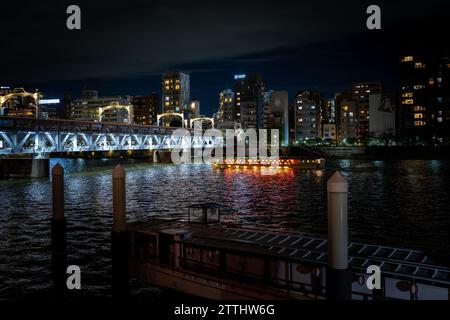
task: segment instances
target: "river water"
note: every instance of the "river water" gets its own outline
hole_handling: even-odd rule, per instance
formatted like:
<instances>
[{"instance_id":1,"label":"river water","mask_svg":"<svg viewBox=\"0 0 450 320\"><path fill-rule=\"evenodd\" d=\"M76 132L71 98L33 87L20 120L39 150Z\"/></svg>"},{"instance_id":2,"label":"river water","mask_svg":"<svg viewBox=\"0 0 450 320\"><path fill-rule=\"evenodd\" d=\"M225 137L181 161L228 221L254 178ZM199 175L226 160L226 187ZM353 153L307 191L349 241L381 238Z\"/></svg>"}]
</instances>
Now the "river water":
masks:
<instances>
[{"instance_id":1,"label":"river water","mask_svg":"<svg viewBox=\"0 0 450 320\"><path fill-rule=\"evenodd\" d=\"M149 164L141 161L123 160L127 174L127 211L129 219L143 219L155 215L185 217L188 204L202 202L219 202L234 210L225 218L228 223L282 230L296 230L326 235L326 181L337 168L349 180L349 233L352 238L384 244L423 250L438 262L446 265L450 265L450 165L447 161L425 160L384 161L344 160L327 161L327 169L305 171L290 169L281 171L274 175L262 175L257 171L215 170L208 164L176 165ZM53 300L52 291L50 240L51 184L49 179L23 180L0 180L0 299L39 298ZM111 270L110 233L112 222L112 195L111 171L117 160L52 159L51 166L59 161L65 169L66 216L68 225L68 263L80 266L82 273L82 288L77 295L83 298L110 296ZM167 295L167 291L154 288L131 281L131 296L136 299L157 301Z\"/></svg>"}]
</instances>

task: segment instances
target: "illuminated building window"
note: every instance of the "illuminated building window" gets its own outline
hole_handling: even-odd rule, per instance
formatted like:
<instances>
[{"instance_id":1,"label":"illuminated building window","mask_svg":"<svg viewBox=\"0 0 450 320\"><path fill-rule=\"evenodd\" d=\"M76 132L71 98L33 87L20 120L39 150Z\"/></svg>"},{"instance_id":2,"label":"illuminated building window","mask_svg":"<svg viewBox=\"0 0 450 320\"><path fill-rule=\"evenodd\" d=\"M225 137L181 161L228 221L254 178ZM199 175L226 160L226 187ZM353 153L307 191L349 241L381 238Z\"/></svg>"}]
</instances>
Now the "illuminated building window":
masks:
<instances>
[{"instance_id":1,"label":"illuminated building window","mask_svg":"<svg viewBox=\"0 0 450 320\"><path fill-rule=\"evenodd\" d=\"M423 85L414 85L414 89L416 90L420 89L424 89L426 87Z\"/></svg>"},{"instance_id":2,"label":"illuminated building window","mask_svg":"<svg viewBox=\"0 0 450 320\"><path fill-rule=\"evenodd\" d=\"M403 104L413 104L414 102L414 100L412 99L405 99L407 100L403 100L402 103Z\"/></svg>"},{"instance_id":3,"label":"illuminated building window","mask_svg":"<svg viewBox=\"0 0 450 320\"><path fill-rule=\"evenodd\" d=\"M169 90L171 88L169 86L165 86L165 90Z\"/></svg>"},{"instance_id":4,"label":"illuminated building window","mask_svg":"<svg viewBox=\"0 0 450 320\"><path fill-rule=\"evenodd\" d=\"M169 80L165 80L164 84L167 85L169 84Z\"/></svg>"},{"instance_id":5,"label":"illuminated building window","mask_svg":"<svg viewBox=\"0 0 450 320\"><path fill-rule=\"evenodd\" d=\"M437 120L439 123L442 123L442 117L438 117Z\"/></svg>"},{"instance_id":6,"label":"illuminated building window","mask_svg":"<svg viewBox=\"0 0 450 320\"><path fill-rule=\"evenodd\" d=\"M428 85L434 85L434 79L430 78L428 83L430 84Z\"/></svg>"},{"instance_id":7,"label":"illuminated building window","mask_svg":"<svg viewBox=\"0 0 450 320\"><path fill-rule=\"evenodd\" d=\"M422 106L414 106L413 110L416 112L426 111L424 110L426 109Z\"/></svg>"},{"instance_id":8,"label":"illuminated building window","mask_svg":"<svg viewBox=\"0 0 450 320\"><path fill-rule=\"evenodd\" d=\"M423 114L421 113L416 113L418 114L414 114L414 119L422 119L423 118Z\"/></svg>"},{"instance_id":9,"label":"illuminated building window","mask_svg":"<svg viewBox=\"0 0 450 320\"><path fill-rule=\"evenodd\" d=\"M344 106L343 109L344 111L348 111L349 107L348 106Z\"/></svg>"},{"instance_id":10,"label":"illuminated building window","mask_svg":"<svg viewBox=\"0 0 450 320\"><path fill-rule=\"evenodd\" d=\"M415 65L415 67L416 69L425 68L425 64L424 64L420 62L416 62Z\"/></svg>"},{"instance_id":11,"label":"illuminated building window","mask_svg":"<svg viewBox=\"0 0 450 320\"><path fill-rule=\"evenodd\" d=\"M179 90L181 88L179 87L181 86L177 85L176 84L175 89Z\"/></svg>"},{"instance_id":12,"label":"illuminated building window","mask_svg":"<svg viewBox=\"0 0 450 320\"><path fill-rule=\"evenodd\" d=\"M425 125L425 121L414 121L414 126L424 126Z\"/></svg>"},{"instance_id":13,"label":"illuminated building window","mask_svg":"<svg viewBox=\"0 0 450 320\"><path fill-rule=\"evenodd\" d=\"M404 92L403 94L402 92L402 97L407 98L412 98L413 96L413 92Z\"/></svg>"},{"instance_id":14,"label":"illuminated building window","mask_svg":"<svg viewBox=\"0 0 450 320\"><path fill-rule=\"evenodd\" d=\"M413 56L405 56L402 58L402 62L408 62L413 61Z\"/></svg>"}]
</instances>

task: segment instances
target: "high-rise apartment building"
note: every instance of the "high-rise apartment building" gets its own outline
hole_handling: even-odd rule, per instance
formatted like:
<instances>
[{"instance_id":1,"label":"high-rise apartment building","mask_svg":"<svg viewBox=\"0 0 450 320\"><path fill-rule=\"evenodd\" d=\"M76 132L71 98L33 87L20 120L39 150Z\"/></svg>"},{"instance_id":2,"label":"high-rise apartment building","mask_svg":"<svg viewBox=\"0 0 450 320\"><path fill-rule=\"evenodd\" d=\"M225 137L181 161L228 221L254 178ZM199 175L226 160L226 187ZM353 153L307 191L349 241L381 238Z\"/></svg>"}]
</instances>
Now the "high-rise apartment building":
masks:
<instances>
[{"instance_id":1,"label":"high-rise apartment building","mask_svg":"<svg viewBox=\"0 0 450 320\"><path fill-rule=\"evenodd\" d=\"M237 115L235 104L235 93L230 89L220 92L219 97L218 128L223 129L234 129Z\"/></svg>"},{"instance_id":2,"label":"high-rise apartment building","mask_svg":"<svg viewBox=\"0 0 450 320\"><path fill-rule=\"evenodd\" d=\"M385 93L371 94L369 101L370 108L369 131L372 138L382 139L385 144L393 143L395 140L396 116L396 108L397 98L395 94L383 92Z\"/></svg>"},{"instance_id":3,"label":"high-rise apartment building","mask_svg":"<svg viewBox=\"0 0 450 320\"><path fill-rule=\"evenodd\" d=\"M378 94L382 93L382 86L380 82L358 82L353 85L352 90L352 98L357 104L356 116L357 122L357 127L356 138L360 140L366 140L369 136L369 126L370 112L369 99L371 94Z\"/></svg>"},{"instance_id":4,"label":"high-rise apartment building","mask_svg":"<svg viewBox=\"0 0 450 320\"><path fill-rule=\"evenodd\" d=\"M340 102L340 114L339 133L338 135L340 142L344 142L354 140L356 141L358 136L358 125L357 127L358 121L358 104L355 100L351 99L349 100L345 99Z\"/></svg>"},{"instance_id":5,"label":"high-rise apartment building","mask_svg":"<svg viewBox=\"0 0 450 320\"><path fill-rule=\"evenodd\" d=\"M339 92L335 93L334 98L335 114L336 134L336 138L337 142L341 142L344 137L342 136L341 123L341 107L343 102L346 101L352 100L352 94L351 90L346 89Z\"/></svg>"},{"instance_id":6,"label":"high-rise apartment building","mask_svg":"<svg viewBox=\"0 0 450 320\"><path fill-rule=\"evenodd\" d=\"M269 91L264 94L263 105L264 110L263 119L263 129L279 129L280 144L286 147L289 143L289 120L288 118L289 114L288 105L288 91Z\"/></svg>"},{"instance_id":7,"label":"high-rise apartment building","mask_svg":"<svg viewBox=\"0 0 450 320\"><path fill-rule=\"evenodd\" d=\"M141 125L155 125L157 121L157 116L160 112L160 100L158 94L152 93L146 96L136 96L132 97L132 103L134 111L134 123Z\"/></svg>"},{"instance_id":8,"label":"high-rise apartment building","mask_svg":"<svg viewBox=\"0 0 450 320\"><path fill-rule=\"evenodd\" d=\"M426 57L414 50L406 55L403 55L400 60L400 71L401 73L399 114L399 133L400 141L405 144L428 144L433 145L450 142L450 60L448 56L444 56L439 58L433 57Z\"/></svg>"},{"instance_id":9,"label":"high-rise apartment building","mask_svg":"<svg viewBox=\"0 0 450 320\"><path fill-rule=\"evenodd\" d=\"M243 129L247 129L251 128L258 129L263 128L263 114L264 112L263 107L264 87L264 83L260 75L249 75L251 76L239 75L235 76L236 81L235 84L235 97L236 119L240 124Z\"/></svg>"},{"instance_id":10,"label":"high-rise apartment building","mask_svg":"<svg viewBox=\"0 0 450 320\"><path fill-rule=\"evenodd\" d=\"M322 105L319 114L318 137L322 139L333 140L334 143L337 137L336 134L336 116L335 99L326 99Z\"/></svg>"},{"instance_id":11,"label":"high-rise apartment building","mask_svg":"<svg viewBox=\"0 0 450 320\"><path fill-rule=\"evenodd\" d=\"M190 112L190 78L189 74L181 72L170 72L168 73L164 73L162 79L162 108L163 112L171 111L177 113L182 113L188 119Z\"/></svg>"},{"instance_id":12,"label":"high-rise apartment building","mask_svg":"<svg viewBox=\"0 0 450 320\"><path fill-rule=\"evenodd\" d=\"M296 142L301 143L305 141L317 138L318 134L318 127L320 123L319 119L322 102L322 97L320 91L316 89L311 90L299 91L296 96L294 103L295 113L295 128Z\"/></svg>"}]
</instances>

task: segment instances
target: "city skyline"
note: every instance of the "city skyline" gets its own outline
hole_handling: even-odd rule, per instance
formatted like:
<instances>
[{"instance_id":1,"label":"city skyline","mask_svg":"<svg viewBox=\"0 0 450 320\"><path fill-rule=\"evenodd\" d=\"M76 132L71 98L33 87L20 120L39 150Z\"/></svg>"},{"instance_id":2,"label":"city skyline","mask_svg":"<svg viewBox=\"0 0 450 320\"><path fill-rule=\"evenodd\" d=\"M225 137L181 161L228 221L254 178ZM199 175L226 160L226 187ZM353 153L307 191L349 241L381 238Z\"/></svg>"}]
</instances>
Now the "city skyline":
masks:
<instances>
[{"instance_id":1,"label":"city skyline","mask_svg":"<svg viewBox=\"0 0 450 320\"><path fill-rule=\"evenodd\" d=\"M316 316L319 308L308 301L358 301L358 305L368 302L381 305L389 301L450 300L450 43L447 38L450 28L450 0L348 0L280 1L232 0L133 0L117 2L104 0L70 0L36 1L2 2L0 24L2 47L0 57L0 303L12 304L16 315L18 304L36 303L50 311L62 306L111 303L130 314L142 306L158 318L266 318L289 319L310 307Z\"/></svg>"}]
</instances>

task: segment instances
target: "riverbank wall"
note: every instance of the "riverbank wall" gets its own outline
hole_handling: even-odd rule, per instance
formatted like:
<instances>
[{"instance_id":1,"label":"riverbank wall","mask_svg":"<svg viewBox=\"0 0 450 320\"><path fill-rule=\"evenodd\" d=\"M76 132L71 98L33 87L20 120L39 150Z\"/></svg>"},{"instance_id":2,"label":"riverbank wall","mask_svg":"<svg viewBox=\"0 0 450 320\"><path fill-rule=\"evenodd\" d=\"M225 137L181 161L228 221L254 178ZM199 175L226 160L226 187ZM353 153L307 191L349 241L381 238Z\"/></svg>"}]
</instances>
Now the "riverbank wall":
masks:
<instances>
[{"instance_id":1,"label":"riverbank wall","mask_svg":"<svg viewBox=\"0 0 450 320\"><path fill-rule=\"evenodd\" d=\"M309 147L297 146L295 147L288 147L283 149L283 153L295 157L309 157L312 155L321 156L327 159L354 159L377 160L399 160L406 159L443 160L450 159L450 146L433 147L427 146L376 146L340 147Z\"/></svg>"},{"instance_id":2,"label":"riverbank wall","mask_svg":"<svg viewBox=\"0 0 450 320\"><path fill-rule=\"evenodd\" d=\"M0 178L44 178L49 177L49 168L50 164L49 159L23 158L0 158Z\"/></svg>"}]
</instances>

